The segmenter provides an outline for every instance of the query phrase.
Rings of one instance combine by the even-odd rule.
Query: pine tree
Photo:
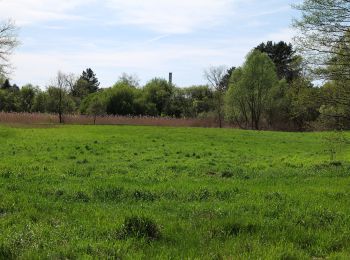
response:
[[[98,91],[100,83],[99,82],[96,76],[96,75],[91,68],[89,68],[84,71],[83,72],[80,78],[80,80],[85,80],[88,84],[87,83],[88,92],[90,93],[94,93]]]

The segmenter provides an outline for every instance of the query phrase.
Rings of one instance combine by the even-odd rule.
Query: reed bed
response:
[[[97,116],[96,119],[92,116],[82,115],[64,115],[64,124],[79,125],[93,125],[94,123],[97,125],[129,125],[152,126],[160,126],[183,127],[209,127],[211,128],[218,127],[218,121],[209,118],[205,119],[183,118],[160,117],[140,116]],[[45,124],[52,125],[59,124],[59,120],[58,115],[53,114],[33,113],[12,113],[0,112],[0,123],[11,124]]]

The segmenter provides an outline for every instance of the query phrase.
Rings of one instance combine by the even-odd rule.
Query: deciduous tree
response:
[[[310,67],[312,72],[317,76],[323,79],[331,80],[338,79],[339,76],[350,80],[350,52],[344,50],[341,46],[350,46],[350,37],[346,37],[350,30],[350,1],[346,0],[304,0],[303,3],[293,6],[302,13],[301,18],[294,21],[294,26],[298,31],[295,41],[299,49],[306,58]],[[343,70],[340,67],[336,74],[327,72],[327,68],[335,62],[334,57],[342,57],[341,61]]]
[[[204,71],[204,75],[207,80],[210,84],[214,91],[215,109],[217,116],[219,124],[219,127],[222,128],[224,119],[224,97],[226,89],[225,88],[225,76],[227,75],[227,71],[225,66],[219,66],[215,67],[213,66],[208,68],[208,69]]]
[[[233,73],[230,88],[227,97],[227,101],[229,116],[238,124],[246,128],[250,124],[251,129],[260,129],[260,125],[262,116],[266,111],[271,101],[271,90],[278,84],[279,84],[274,63],[272,61],[268,56],[268,55],[257,50],[255,50],[249,54],[246,61],[242,67],[238,69]]]
[[[70,112],[74,111],[74,102],[70,96],[69,97],[68,91],[71,86],[70,78],[69,74],[65,74],[59,71],[51,87],[49,87],[47,91],[48,93],[48,106],[47,108],[49,112],[57,113],[59,117],[59,123],[63,123],[63,117],[64,113]]]
[[[102,96],[100,95],[93,94],[93,96],[91,99],[87,108],[87,112],[88,114],[93,116],[94,126],[96,123],[97,116],[101,116],[105,114],[106,114],[106,103]]]
[[[161,116],[165,111],[166,110],[166,106],[168,106],[173,92],[173,88],[165,79],[155,78],[148,82],[144,88],[144,93],[146,101],[147,102],[153,104],[157,111],[157,115]]]
[[[0,73],[1,75],[5,75],[9,73],[11,69],[10,58],[11,55],[14,49],[14,48],[18,46],[19,42],[17,39],[17,28],[14,23],[13,21],[8,21],[0,23]]]

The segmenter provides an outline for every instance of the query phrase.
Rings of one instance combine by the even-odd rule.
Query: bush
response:
[[[346,137],[346,136],[343,131],[335,131],[331,132],[327,132],[322,135],[325,148],[325,152],[329,153],[330,158],[330,162],[336,162],[337,157],[344,149],[349,142]]]
[[[108,95],[107,103],[106,106],[107,114],[118,115],[132,115],[135,113],[134,100],[135,102],[136,91],[135,89],[127,85],[123,84],[116,84],[113,88],[109,90]]]
[[[160,230],[156,223],[152,220],[148,218],[144,217],[134,216],[132,216],[125,219],[119,234],[119,237],[124,239],[129,237],[144,238],[152,240],[156,240],[160,238]]]

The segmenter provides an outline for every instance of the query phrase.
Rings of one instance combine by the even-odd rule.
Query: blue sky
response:
[[[44,87],[48,85],[58,70],[68,73],[80,74],[85,68],[90,67],[95,71],[103,87],[111,86],[123,72],[130,74],[136,74],[143,84],[153,77],[166,77],[171,70],[174,74],[174,83],[181,87],[206,83],[202,73],[206,67],[219,65],[240,66],[248,52],[260,42],[269,40],[278,41],[292,41],[293,31],[290,26],[293,18],[298,14],[289,6],[297,1],[289,0],[117,0],[0,0],[0,17],[14,19],[20,28],[19,37],[21,43],[11,59],[15,69],[11,76],[15,83],[22,85],[29,82]]]

